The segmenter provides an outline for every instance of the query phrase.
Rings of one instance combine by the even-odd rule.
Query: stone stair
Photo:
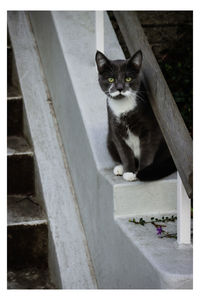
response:
[[[7,51],[8,55],[7,66],[8,71],[7,102],[8,119],[7,126],[7,132],[8,136],[7,143],[7,189],[8,193],[7,212],[7,243],[8,259],[7,263],[8,271],[8,289],[51,289],[55,288],[50,279],[48,268],[48,224],[44,208],[41,199],[36,195],[35,178],[35,170],[34,153],[30,142],[24,134],[26,125],[24,120],[23,111],[23,101],[19,85],[11,43],[8,36],[8,42]]]

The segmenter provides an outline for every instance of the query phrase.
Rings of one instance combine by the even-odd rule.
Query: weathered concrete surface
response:
[[[8,88],[7,109],[7,132],[8,136],[16,135],[20,135],[22,133],[23,127],[23,110],[22,97],[14,87],[10,87]]]
[[[42,190],[42,195],[44,199],[48,220],[52,244],[50,250],[50,256],[54,261],[50,261],[52,274],[61,288],[85,288],[96,288],[96,282],[93,272],[86,240],[82,226],[72,184],[63,153],[62,146],[59,139],[59,134],[47,88],[45,84],[36,45],[27,18],[25,12],[8,12],[8,26],[16,61],[16,65],[17,69],[24,102],[26,116],[33,144]]]
[[[56,287],[52,283],[50,280],[48,271],[46,270],[34,268],[27,268],[29,269],[21,270],[9,270],[8,273],[8,284],[7,288],[10,289],[55,289]]]
[[[28,222],[9,224],[8,227],[8,238],[7,242],[8,248],[8,260],[7,264],[9,270],[15,269],[22,270],[29,267],[36,267],[46,269],[48,268],[48,229],[46,220],[42,220],[42,222],[37,221],[33,224]]]
[[[10,196],[9,195],[7,204],[8,210],[7,220],[8,226],[20,225],[28,225],[46,223],[47,226],[47,219],[41,206],[40,205],[40,201],[33,196],[32,195],[28,196],[22,195],[13,195],[15,196]]]
[[[95,15],[93,11],[59,12],[31,12],[30,16],[51,95],[56,114],[72,177],[91,254],[99,288],[172,288],[171,281],[166,280],[164,286],[162,283],[168,263],[167,258],[161,272],[156,268],[151,259],[144,254],[126,230],[122,230],[120,225],[114,218],[114,197],[121,188],[127,186],[127,182],[121,183],[119,178],[113,178],[112,170],[104,170],[113,166],[113,162],[110,158],[106,149],[107,116],[106,111],[105,97],[99,89],[94,59],[95,53]],[[114,59],[123,58],[123,55],[108,19],[105,14],[105,47],[105,54]],[[168,202],[168,206],[164,207],[164,211],[156,210],[156,204],[152,203],[152,212],[166,213],[175,209],[176,195],[173,200]],[[125,200],[129,186],[134,200],[134,184],[130,184],[121,195],[121,201]],[[151,210],[148,206],[148,213],[145,204],[141,213],[151,214]],[[182,279],[178,264],[175,274],[171,271],[173,275],[180,274],[179,283]],[[157,190],[151,182],[153,194],[157,198]],[[191,273],[188,278],[191,284]],[[167,197],[166,192],[162,197]],[[141,183],[144,189],[146,185]],[[175,286],[179,288],[177,281]]]
[[[156,228],[151,224],[146,224],[143,226],[139,225],[129,222],[129,218],[116,218],[116,221],[122,231],[129,237],[131,241],[134,241],[134,245],[143,253],[144,257],[147,257],[160,276],[159,275],[160,287],[163,289],[192,289],[192,274],[193,270],[192,253],[193,250],[191,245],[178,245],[175,238],[161,238],[157,235]],[[167,223],[158,222],[158,224],[162,224],[166,226],[162,228],[167,232],[172,234],[176,233],[176,228],[177,224],[172,222],[165,222]],[[143,219],[148,221],[151,219],[147,216],[143,216]],[[162,215],[158,216],[155,216],[161,219]]]
[[[33,152],[31,148],[23,137],[11,136],[7,140],[7,180],[8,184],[7,185],[7,189],[8,195],[15,194],[25,194],[29,193],[34,194],[35,192],[34,168]]]

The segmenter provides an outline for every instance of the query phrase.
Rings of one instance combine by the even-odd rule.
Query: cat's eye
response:
[[[131,82],[132,78],[133,77],[126,77],[125,80],[127,82]]]
[[[108,78],[109,83],[113,83],[114,82],[114,78],[110,77],[111,78]]]

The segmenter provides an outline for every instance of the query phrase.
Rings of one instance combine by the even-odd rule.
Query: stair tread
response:
[[[162,178],[158,180],[145,182],[139,180],[131,182],[127,181],[124,180],[122,176],[117,176],[113,174],[113,168],[103,168],[105,169],[101,169],[101,173],[104,174],[109,181],[110,182],[118,186],[130,186],[134,184],[139,185],[147,185],[148,183],[161,182],[173,182],[177,180],[177,172],[172,173],[172,174]]]
[[[29,269],[15,270],[9,270],[8,273],[8,281],[7,285],[8,289],[55,289],[55,287],[51,281],[49,275],[48,271],[47,269],[27,268]]]
[[[147,259],[154,267],[165,280],[175,284],[175,282],[188,282],[192,280],[192,273],[193,249],[192,245],[183,245],[179,246],[176,239],[174,238],[165,237],[161,238],[163,234],[159,235],[154,225],[150,223],[143,226],[139,224],[135,224],[131,222],[129,222],[130,218],[124,218],[118,217],[114,219],[120,228],[124,233],[132,244],[140,250]],[[176,234],[177,226],[176,222],[168,222],[163,224],[167,226],[162,229],[171,234]],[[143,219],[149,221],[151,220],[150,216],[143,216]],[[159,219],[162,219],[162,215],[155,216]],[[154,222],[158,224],[162,224],[162,222]]]
[[[8,210],[8,214],[7,218],[8,226],[18,225],[22,224],[27,225],[31,225],[43,223],[47,223],[46,217],[44,212],[39,202],[36,198],[31,195],[26,196],[24,195],[14,195],[12,196],[8,196],[8,205],[7,203]]]
[[[33,155],[33,152],[30,146],[24,137],[20,136],[9,136],[7,140],[7,155],[9,156],[17,154],[26,154]]]

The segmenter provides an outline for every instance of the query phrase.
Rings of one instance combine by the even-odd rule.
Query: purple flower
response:
[[[161,226],[160,226],[156,228],[157,232],[157,235],[160,235],[163,231]]]

